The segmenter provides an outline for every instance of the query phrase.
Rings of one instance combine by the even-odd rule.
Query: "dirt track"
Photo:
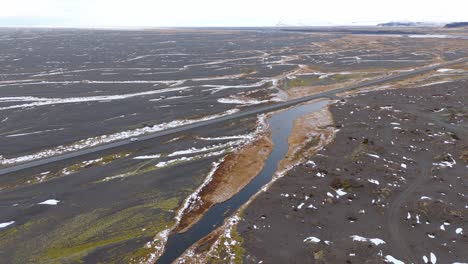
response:
[[[431,254],[437,258],[437,263],[467,262],[468,255],[465,249],[467,244],[468,211],[466,207],[468,184],[466,176],[468,136],[468,110],[465,105],[468,100],[468,82],[464,80],[418,88],[370,92],[349,97],[331,108],[338,131],[334,142],[313,156],[308,157],[309,161],[294,168],[284,177],[280,179],[266,192],[259,195],[245,211],[237,230],[243,239],[244,254],[243,259],[245,263],[306,263],[381,263],[395,259],[408,263],[423,263],[424,258],[430,259]]]

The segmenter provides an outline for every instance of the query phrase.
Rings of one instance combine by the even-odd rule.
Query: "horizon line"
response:
[[[392,21],[390,22],[385,22],[373,24],[359,24],[355,23],[349,24],[328,24],[306,25],[288,25],[286,24],[282,25],[260,26],[254,26],[256,25],[248,26],[213,26],[209,25],[205,26],[87,26],[69,25],[71,26],[63,25],[0,25],[1,29],[11,28],[38,29],[129,29],[127,30],[136,29],[205,29],[244,29],[267,28],[299,28],[322,27],[383,27],[378,24],[386,23],[390,23],[394,22],[399,23],[396,21]],[[430,24],[424,27],[434,26],[433,27],[443,26],[449,23],[456,23],[454,22],[412,22],[415,23],[425,23]],[[413,26],[400,26],[408,28]],[[389,27],[395,28],[399,26],[391,26]],[[429,25],[432,23],[434,25]]]

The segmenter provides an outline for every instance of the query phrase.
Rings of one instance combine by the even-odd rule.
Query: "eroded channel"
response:
[[[330,101],[324,100],[290,108],[284,111],[273,114],[268,122],[272,135],[272,139],[274,147],[270,155],[267,159],[261,172],[247,185],[243,189],[230,199],[222,203],[217,204],[210,208],[208,212],[203,216],[201,220],[185,232],[171,235],[168,240],[164,252],[156,263],[160,264],[171,263],[193,244],[204,237],[223,224],[224,220],[230,216],[245,203],[266,184],[271,180],[278,167],[279,162],[284,159],[288,151],[288,137],[292,131],[294,119],[311,112],[320,110],[327,105]]]

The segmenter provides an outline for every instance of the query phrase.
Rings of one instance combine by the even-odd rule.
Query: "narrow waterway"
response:
[[[236,210],[250,199],[250,197],[259,191],[261,187],[271,181],[273,175],[277,169],[279,162],[286,156],[288,149],[288,144],[287,139],[292,130],[294,120],[303,115],[311,112],[320,110],[327,105],[329,101],[324,100],[316,102],[297,106],[275,114],[268,120],[270,128],[272,132],[272,138],[274,145],[272,152],[266,161],[263,169],[253,180],[232,198],[224,202],[214,206],[203,216],[201,220],[186,232],[179,234],[174,234],[170,236],[167,242],[165,251],[156,263],[161,264],[167,264],[172,262],[176,259],[187,249],[196,242],[210,233],[218,227],[223,224],[224,220],[232,215]]]

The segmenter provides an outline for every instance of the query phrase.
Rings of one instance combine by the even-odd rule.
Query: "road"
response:
[[[273,111],[288,107],[316,99],[331,97],[336,94],[386,82],[401,79],[412,76],[425,73],[433,70],[468,61],[468,57],[457,60],[426,67],[415,70],[392,75],[379,79],[371,80],[348,86],[313,95],[295,99],[266,106],[259,107],[255,109],[239,112],[234,114],[195,123],[161,131],[138,137],[138,142],[149,140],[160,137],[176,133],[188,131],[197,128],[235,119],[244,117]],[[10,173],[55,162],[61,161],[89,154],[122,146],[131,144],[137,142],[127,139],[80,150],[73,152],[41,159],[23,163],[9,167],[0,169],[0,175],[4,175]]]

